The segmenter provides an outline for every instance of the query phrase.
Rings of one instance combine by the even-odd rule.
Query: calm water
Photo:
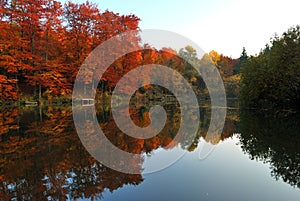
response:
[[[187,150],[187,154],[171,166],[158,172],[150,174],[143,174],[129,175],[112,170],[94,160],[82,145],[73,125],[71,105],[62,107],[30,108],[2,108],[0,115],[0,200],[103,200],[138,201],[142,200],[175,201],[187,200],[192,201],[209,200],[213,201],[226,200],[284,200],[295,201],[300,199],[300,129],[299,114],[295,113],[264,111],[244,111],[232,108],[227,110],[227,117],[222,135],[216,135],[207,139],[206,133],[210,122],[210,109],[206,107],[200,108],[201,116],[200,128],[196,138],[191,146],[187,146],[182,143],[168,149],[170,155],[177,149]],[[140,154],[141,158],[146,155],[150,156],[164,150],[163,147],[171,142],[178,129],[179,109],[174,105],[164,106],[168,112],[168,121],[162,133],[155,137],[148,140],[135,140],[121,133],[115,125],[110,110],[105,107],[97,107],[97,118],[108,139],[120,148],[128,152]],[[148,107],[136,106],[132,111],[132,119],[138,125],[143,126],[150,122],[147,113]],[[203,160],[199,159],[200,150],[204,143],[216,145],[214,150]],[[135,168],[144,166],[140,164],[132,164]],[[84,128],[89,130],[88,126]]]

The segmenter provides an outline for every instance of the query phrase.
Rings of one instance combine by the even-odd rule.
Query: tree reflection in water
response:
[[[266,163],[269,163],[271,167],[271,174],[277,181],[280,177],[285,182],[293,186],[300,188],[300,140],[299,136],[300,132],[300,119],[299,113],[276,112],[272,111],[255,112],[253,111],[242,111],[240,117],[239,129],[241,133],[240,137],[240,141],[242,148],[245,153],[249,154],[251,159],[261,160]]]
[[[135,139],[122,133],[115,124],[110,109],[103,107],[97,109],[97,118],[107,138],[117,147],[131,153],[141,154],[140,163],[136,164],[132,163],[132,168],[140,168],[141,174],[130,175],[111,170],[98,162],[86,151],[78,137],[74,127],[71,108],[55,108],[49,107],[39,111],[39,108],[28,108],[20,110],[13,108],[8,108],[2,109],[0,119],[1,132],[0,145],[1,154],[0,159],[0,197],[6,200],[15,198],[22,200],[62,200],[82,198],[91,198],[89,199],[101,198],[105,190],[113,191],[125,185],[138,185],[143,181],[142,170],[143,154],[151,154],[154,149],[168,146],[169,149],[177,145],[176,142],[172,141],[176,134],[180,125],[180,110],[176,104],[165,105],[168,115],[168,120],[164,129],[156,136],[145,140]],[[150,121],[148,112],[151,104],[145,107],[137,105],[131,108],[132,119],[138,126],[146,126]],[[201,108],[201,129],[193,145],[189,146],[183,141],[180,145],[183,149],[187,149],[191,151],[197,147],[200,135],[204,136],[209,124],[209,110],[206,108]],[[93,133],[90,129],[88,120],[85,126],[86,133]]]
[[[1,130],[3,131],[2,127],[9,128],[6,133],[1,133],[1,137],[0,148],[1,152],[0,161],[0,195],[1,199],[8,200],[14,198],[21,200],[48,200],[49,197],[53,200],[62,200],[82,198],[89,198],[91,199],[100,198],[105,189],[111,191],[128,184],[137,185],[143,181],[142,175],[129,175],[117,172],[102,165],[92,158],[82,145],[74,129],[72,118],[71,110],[49,108],[42,116],[42,122],[35,110],[24,111],[19,122],[15,121],[12,124],[11,118],[17,119],[12,114],[18,114],[15,109],[7,109],[1,114],[6,114],[11,117],[9,119],[3,115],[0,120]]]
[[[0,198],[4,200],[16,199],[21,200],[62,200],[84,198],[94,199],[102,198],[104,190],[113,191],[126,185],[139,185],[143,180],[142,172],[143,154],[150,154],[155,150],[169,144],[168,149],[178,145],[172,141],[180,125],[180,111],[177,105],[165,105],[168,116],[165,128],[157,136],[145,140],[135,139],[124,134],[118,129],[114,122],[109,108],[103,107],[97,108],[97,118],[107,137],[115,146],[128,152],[140,154],[141,158],[138,164],[132,164],[132,168],[139,168],[142,173],[133,175],[121,173],[110,169],[99,163],[86,151],[78,137],[74,128],[71,108],[46,108],[42,111],[37,108],[26,109],[6,108],[1,110],[0,115]],[[180,144],[181,148],[193,152],[197,147],[200,141],[204,139],[210,143],[216,144],[230,137],[235,133],[241,133],[239,136],[242,148],[253,159],[258,159],[270,163],[272,168],[272,174],[276,179],[281,178],[286,182],[294,186],[300,187],[300,165],[299,116],[295,115],[283,115],[259,114],[248,111],[242,111],[239,115],[238,110],[228,110],[224,129],[222,135],[216,135],[206,139],[206,134],[210,121],[210,107],[200,107],[200,129],[192,145],[185,144],[183,140]],[[151,104],[147,106],[136,104],[131,109],[132,119],[138,126],[146,126],[149,122],[149,116],[148,112]],[[88,121],[85,129],[89,132]]]

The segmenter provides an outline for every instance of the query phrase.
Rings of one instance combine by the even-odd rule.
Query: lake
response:
[[[122,133],[115,124],[109,107],[97,105],[96,115],[100,126],[109,140],[120,149],[140,156],[140,162],[135,161],[129,164],[133,168],[139,168],[139,174],[126,174],[111,169],[96,161],[82,144],[74,126],[72,111],[72,106],[62,106],[7,108],[0,108],[0,200],[103,200],[138,201],[142,200],[173,201],[180,201],[184,200],[193,201],[208,200],[212,201],[225,200],[231,201],[236,200],[280,200],[298,201],[300,196],[300,113],[286,111],[242,110],[235,106],[228,108],[223,133],[208,137],[207,132],[210,123],[211,111],[210,107],[204,103],[200,108],[199,130],[191,145],[184,142],[172,142],[180,126],[180,112],[176,104],[164,104],[168,115],[168,119],[164,128],[157,136],[145,140],[135,139]],[[185,154],[168,167],[156,172],[145,174],[142,169],[146,159],[164,152],[170,157],[178,151],[185,151]],[[149,124],[149,107],[137,105],[131,109],[132,119],[136,124],[142,127]],[[203,147],[208,145],[212,149],[207,156],[203,158],[199,157]],[[94,132],[88,124],[83,128],[88,133]],[[114,154],[112,150],[107,153],[107,157]]]

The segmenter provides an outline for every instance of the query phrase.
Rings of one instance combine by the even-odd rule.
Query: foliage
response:
[[[239,70],[239,65],[241,61],[241,58],[237,59],[232,58],[219,53],[214,50],[212,50],[208,54],[212,61],[219,70],[219,71],[221,75],[224,80],[234,75],[236,75]]]
[[[229,77],[224,81],[226,93],[227,98],[238,98],[238,97],[240,93],[240,81],[241,77],[240,74],[236,74],[238,75],[234,75]]]
[[[41,98],[43,96],[49,100],[53,97],[71,94],[72,90],[72,86],[79,68],[84,60],[91,51],[101,43],[117,34],[130,30],[138,30],[138,25],[139,19],[134,15],[120,15],[109,11],[101,12],[96,5],[89,2],[79,4],[68,2],[63,5],[58,1],[54,0],[34,0],[22,1],[6,0],[0,2],[0,8],[1,12],[0,19],[0,99],[4,101],[11,100],[15,100],[22,95],[35,96]]]
[[[271,42],[271,47],[267,46],[264,50],[261,51],[259,55],[250,57],[242,65],[241,97],[244,104],[248,106],[263,107],[281,107],[285,108],[292,107],[299,107],[300,99],[300,28],[299,26],[291,28],[280,37],[275,37]]]

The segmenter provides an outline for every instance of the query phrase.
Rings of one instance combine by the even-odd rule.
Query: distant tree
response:
[[[215,65],[218,65],[218,63],[220,60],[221,55],[217,52],[214,50],[213,50],[208,53],[210,54],[208,54],[211,59]]]
[[[190,80],[195,78],[200,75],[195,71],[193,67],[198,67],[199,65],[199,58],[198,60],[197,52],[193,47],[188,45],[184,48],[181,48],[178,53],[179,57],[180,57],[184,60],[183,69],[183,74]]]
[[[236,70],[235,68],[236,64],[240,61],[239,60],[231,58],[232,57],[225,56],[221,54],[220,57],[220,61],[219,59],[218,65],[220,69],[221,72],[222,70],[222,74],[224,78],[227,78],[232,76],[233,74],[234,76],[234,71]]]
[[[246,49],[244,46],[240,57],[239,58],[241,62],[247,61],[248,57],[246,50]]]
[[[246,48],[244,46],[241,54],[239,58],[238,57],[238,61],[240,62],[236,63],[234,74],[238,74],[240,71],[242,65],[246,62],[247,62],[248,58],[249,58],[247,54]]]

